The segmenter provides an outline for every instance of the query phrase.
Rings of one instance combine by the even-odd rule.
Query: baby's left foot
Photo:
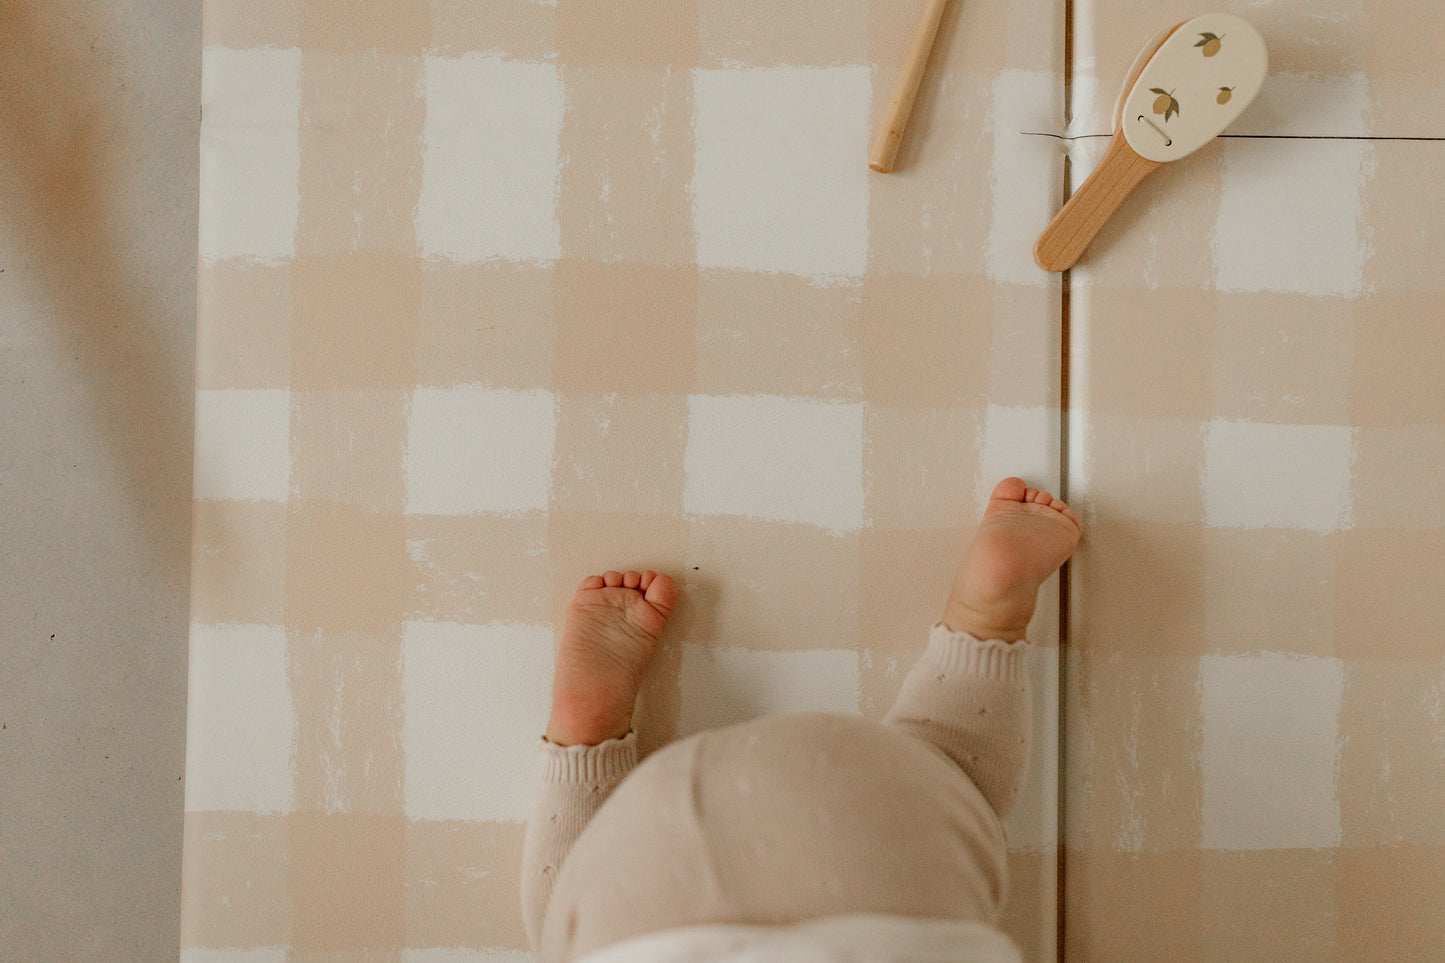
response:
[[[678,597],[674,579],[648,571],[610,572],[583,580],[568,607],[554,675],[552,711],[546,734],[549,742],[560,746],[596,744],[627,735],[644,671],[652,657]]]

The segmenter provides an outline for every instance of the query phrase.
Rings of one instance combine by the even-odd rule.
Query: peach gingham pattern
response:
[[[181,945],[186,963],[321,959],[522,963],[528,955],[517,898],[520,847],[562,605],[586,573],[647,566],[679,577],[685,598],[647,682],[637,718],[644,752],[674,737],[764,713],[821,709],[881,718],[924,640],[991,483],[1009,473],[1068,494],[1088,532],[1065,577],[1046,584],[1033,628],[1036,742],[1026,790],[1009,827],[1012,886],[1005,927],[1031,960],[1430,959],[1445,956],[1445,609],[1437,575],[1445,547],[1442,241],[1445,142],[1386,138],[1445,136],[1445,70],[1435,48],[1442,15],[1424,0],[1220,3],[1260,28],[1272,57],[1263,93],[1224,138],[1145,180],[1066,280],[1033,267],[1032,240],[1101,154],[1116,85],[1148,36],[1204,9],[1091,0],[950,3],[895,174],[868,173],[865,157],[917,19],[908,3],[703,0],[339,3],[334,0],[206,0],[191,664]]]
[[[1421,960],[1445,958],[1445,614],[1439,580],[1445,513],[1433,492],[1445,474],[1445,287],[1438,261],[1445,234],[1445,72],[1434,36],[1445,16],[1430,3],[1318,1],[1218,4],[1257,26],[1270,49],[1270,71],[1258,98],[1223,138],[1145,180],[1069,278],[1069,495],[1090,528],[1071,569],[1064,692],[1063,946],[1068,960]],[[1070,134],[1106,132],[1119,78],[1151,32],[1205,11],[1177,0],[1152,5],[1075,0]],[[1070,141],[1075,183],[1100,159],[1103,138]]]
[[[645,687],[637,722],[645,752],[676,736],[766,713],[820,709],[881,718],[926,639],[995,475],[1013,473],[1059,488],[1061,281],[1031,267],[1027,236],[1059,202],[1064,158],[1054,142],[1020,133],[1062,124],[1064,8],[1058,0],[952,6],[897,175],[868,172],[865,151],[909,44],[913,14],[886,3],[621,2],[366,3],[210,0],[205,9],[197,466],[182,951],[186,960],[526,960],[517,866],[563,605],[584,574],[645,566],[679,577],[684,599]],[[1009,930],[1034,958],[1054,955],[1057,929],[1058,580],[1044,589],[1030,671],[1040,695],[1029,787],[1011,823]]]

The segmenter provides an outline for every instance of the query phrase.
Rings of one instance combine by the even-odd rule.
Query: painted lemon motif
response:
[[[1202,48],[1202,52],[1205,57],[1212,57],[1219,53],[1222,45],[1222,38],[1210,32],[1203,32],[1199,35],[1201,39],[1193,46]]]
[[[1232,87],[1221,87],[1215,101],[1221,105],[1229,103],[1232,97]]]
[[[1150,88],[1151,92],[1158,94],[1153,103],[1152,109],[1155,114],[1162,114],[1166,123],[1174,115],[1180,113],[1180,107],[1178,102],[1172,95],[1172,91],[1165,91],[1159,88]]]

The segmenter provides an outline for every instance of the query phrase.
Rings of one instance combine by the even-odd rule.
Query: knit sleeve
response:
[[[607,740],[595,746],[557,746],[542,737],[539,743],[540,775],[526,829],[521,868],[521,893],[524,922],[533,947],[537,947],[548,902],[564,859],[590,820],[613,791],[637,765],[637,736],[631,731],[624,738]]]

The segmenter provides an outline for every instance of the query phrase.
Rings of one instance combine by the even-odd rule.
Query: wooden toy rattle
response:
[[[1262,37],[1246,21],[1229,13],[1204,14],[1160,33],[1145,46],[1131,67],[1113,111],[1113,136],[1099,165],[1070,198],[1039,237],[1033,249],[1034,261],[1046,271],[1062,271],[1072,266],[1124,199],[1145,177],[1163,164],[1192,154],[1222,132],[1255,99],[1267,70],[1267,53]]]

